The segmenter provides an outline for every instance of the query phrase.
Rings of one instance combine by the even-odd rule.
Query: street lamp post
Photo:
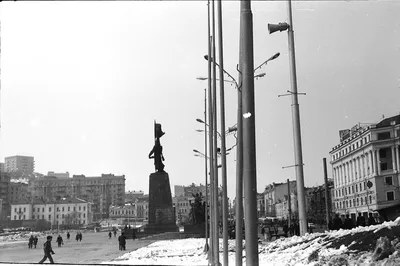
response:
[[[288,44],[291,81],[292,111],[293,126],[295,163],[297,187],[300,234],[303,235],[307,232],[307,221],[305,201],[304,176],[303,169],[302,146],[301,139],[300,116],[298,100],[297,83],[296,72],[295,57],[294,36],[292,16],[291,0],[288,0],[288,17],[289,23],[269,24],[268,27],[270,34],[276,31],[281,31],[288,30]]]
[[[208,253],[207,252],[209,251],[208,240],[208,188],[208,177],[207,179],[208,171],[207,163],[207,158],[205,155],[205,184],[206,188],[205,199],[205,234],[206,244],[205,242],[204,252]],[[207,108],[207,96],[206,98],[207,92],[205,88],[205,93],[204,104],[205,108],[204,111],[204,116],[205,122],[204,120],[205,127],[205,131],[204,129],[205,135],[205,154],[207,154],[207,133],[206,128],[207,116],[206,112]]]

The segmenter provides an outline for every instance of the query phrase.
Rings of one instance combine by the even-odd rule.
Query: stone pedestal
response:
[[[149,233],[175,232],[179,231],[175,218],[175,212],[172,203],[172,199],[169,178],[168,173],[164,172],[157,172],[151,174],[149,179],[149,201],[148,224],[145,228],[145,231]]]

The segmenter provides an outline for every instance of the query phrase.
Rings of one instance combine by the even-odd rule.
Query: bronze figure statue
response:
[[[158,172],[164,172],[164,169],[165,165],[163,164],[164,158],[161,144],[160,143],[160,138],[166,133],[162,132],[161,125],[162,124],[159,124],[155,123],[155,129],[154,127],[155,137],[155,144],[149,154],[149,159],[154,159],[155,170]]]

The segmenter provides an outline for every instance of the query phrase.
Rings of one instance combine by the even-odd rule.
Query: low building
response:
[[[65,225],[65,226],[72,225],[86,225],[91,223],[93,219],[93,214],[91,208],[92,203],[77,198],[72,199],[63,199],[56,202],[45,202],[36,199],[29,203],[25,202],[15,203],[11,204],[11,220],[45,220],[51,223],[52,226]]]
[[[144,192],[140,190],[138,191],[132,190],[134,191],[131,191],[125,192],[125,203],[135,202],[137,198],[142,197],[144,196]]]
[[[30,194],[28,191],[28,180],[22,179],[12,179],[10,180],[9,191],[9,199],[11,203],[29,201],[31,198]]]

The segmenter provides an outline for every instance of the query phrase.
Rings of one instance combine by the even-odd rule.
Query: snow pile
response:
[[[18,233],[6,235],[0,236],[0,242],[9,242],[24,241],[28,241],[31,235],[36,236],[39,238],[43,236],[45,236],[45,234],[36,232],[20,232],[22,233]]]
[[[262,265],[281,266],[279,265],[291,266],[314,265],[314,266],[331,265],[368,265],[372,263],[373,245],[372,250],[370,245],[364,245],[364,241],[358,239],[359,235],[370,239],[379,237],[379,233],[391,234],[395,234],[392,228],[398,228],[395,230],[400,230],[400,216],[396,221],[386,222],[382,224],[366,227],[360,227],[349,230],[340,230],[321,233],[307,234],[301,237],[297,236],[278,239],[272,242],[264,242],[259,244],[259,264]],[[103,264],[142,264],[153,265],[157,264],[188,265],[207,265],[207,254],[204,253],[205,239],[199,238],[191,238],[189,239],[183,239],[159,241],[135,251],[127,253],[113,261],[103,262]],[[381,261],[375,262],[374,266],[383,265],[400,265],[400,243],[399,239],[394,239],[391,244],[396,247],[396,251],[387,259]],[[230,264],[235,265],[235,240],[229,240],[228,255]],[[220,239],[220,261],[223,261],[223,252],[222,239]],[[245,262],[245,249],[243,252],[243,259]]]

